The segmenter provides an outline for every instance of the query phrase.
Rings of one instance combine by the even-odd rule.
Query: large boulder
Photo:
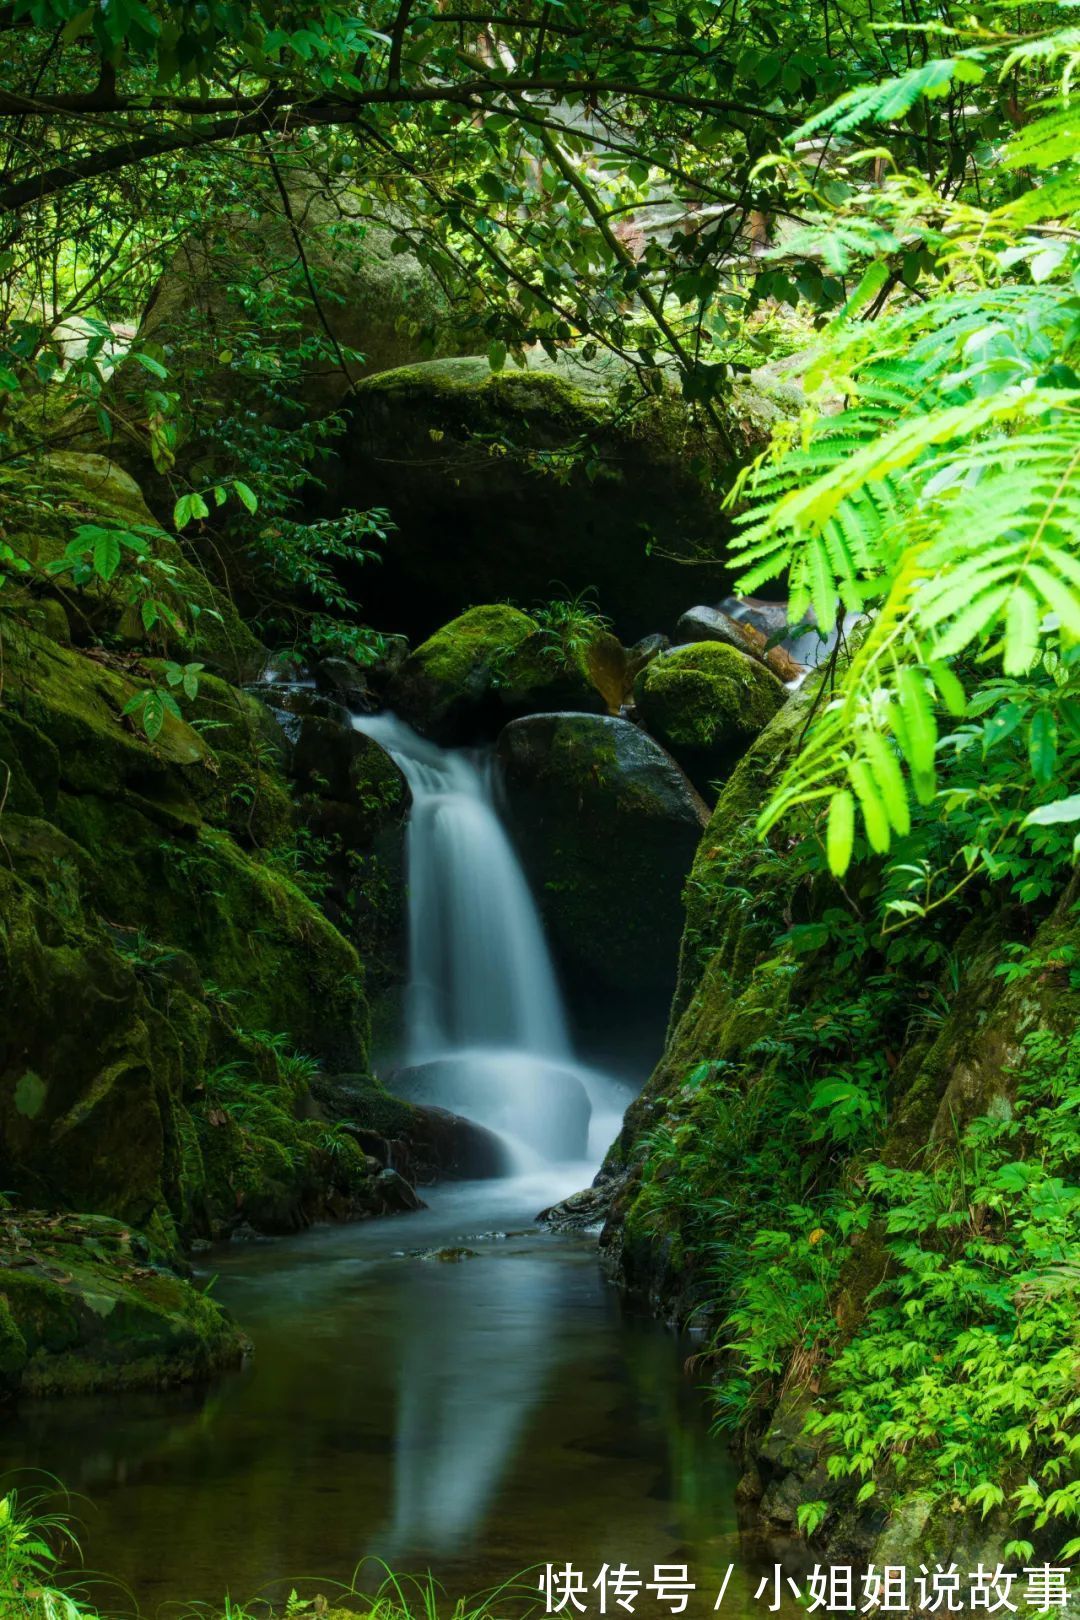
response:
[[[16,492],[5,503],[5,539],[35,566],[32,577],[37,611],[67,615],[66,639],[82,645],[103,641],[145,646],[147,635],[141,613],[143,592],[136,581],[148,571],[125,546],[120,568],[106,585],[96,574],[76,585],[72,573],[56,571],[82,525],[136,534],[144,541],[155,577],[154,592],[175,615],[182,634],[161,619],[156,628],[157,646],[182,662],[194,660],[233,679],[254,677],[265,664],[267,653],[240,616],[228,594],[214,587],[205,570],[195,564],[179,541],[156,523],[138,483],[110,456],[71,450],[51,452],[36,467],[32,500]]]
[[[333,197],[302,176],[295,178],[294,220],[320,301],[321,313],[314,305],[291,225],[276,212],[238,213],[183,241],[155,289],[139,330],[139,339],[160,345],[167,361],[175,359],[189,369],[196,343],[205,360],[196,380],[200,398],[248,399],[249,406],[272,407],[273,391],[258,373],[259,342],[251,302],[252,268],[276,276],[279,341],[287,352],[306,353],[298,395],[315,415],[335,409],[354,380],[434,354],[462,353],[461,340],[453,334],[450,306],[435,277],[408,251],[397,251],[395,232],[357,214],[355,202],[345,191]],[[348,360],[343,369],[333,349],[335,340]]]
[[[388,706],[419,730],[443,743],[463,742],[494,733],[509,720],[528,713],[561,708],[604,713],[609,705],[595,681],[603,667],[584,650],[567,654],[549,644],[528,615],[506,604],[476,606],[441,628],[410,655],[394,675],[387,690]],[[603,643],[622,651],[614,637],[604,636]]]
[[[504,767],[510,813],[529,875],[569,992],[579,1005],[595,994],[667,997],[673,984],[682,920],[680,893],[707,815],[704,804],[680,769],[652,738],[628,721],[610,716],[566,713],[537,715],[512,722],[501,734],[497,749]]]
[[[412,635],[425,634],[471,601],[536,600],[592,589],[624,641],[648,634],[676,617],[685,604],[686,560],[699,564],[695,577],[711,597],[731,588],[731,574],[719,560],[732,525],[699,472],[723,475],[756,447],[784,405],[748,382],[730,403],[724,442],[702,431],[671,387],[630,407],[622,392],[633,383],[628,370],[609,358],[591,364],[563,355],[557,362],[531,357],[527,368],[492,372],[485,358],[456,358],[411,365],[361,382],[353,395],[330,495],[335,504],[388,505],[399,529],[377,575],[365,573],[362,583],[366,607]]]
[[[308,1077],[320,1065],[357,1071],[366,1061],[368,1019],[361,958],[312,897],[307,846],[296,842],[271,719],[252,698],[209,677],[192,706],[205,731],[170,715],[152,745],[123,715],[139,683],[124,670],[13,624],[5,638],[5,683],[0,718],[0,772],[7,780],[0,873],[0,1186],[33,1203],[93,1210],[144,1228],[169,1249],[180,1235],[222,1235],[240,1218],[279,1231],[331,1213],[363,1213],[376,1206],[363,1156],[302,1115]],[[403,790],[392,763],[375,751],[391,792]]]
[[[642,717],[649,730],[677,759],[702,792],[710,794],[712,783],[729,775],[734,765],[785,702],[787,694],[781,681],[765,666],[735,648],[719,642],[702,642],[680,647],[652,661],[637,678],[634,694]]]

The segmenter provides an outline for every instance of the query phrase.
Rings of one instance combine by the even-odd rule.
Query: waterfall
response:
[[[521,1170],[543,1163],[587,1158],[592,1115],[595,1152],[597,1131],[614,1132],[624,1099],[615,1083],[575,1063],[555,974],[533,896],[495,806],[495,761],[463,750],[444,750],[422,738],[392,715],[354,717],[354,725],[388,751],[405,775],[414,799],[406,836],[409,959],[405,1007],[405,1067],[394,1080],[394,1089],[410,1100],[452,1110],[495,1132],[505,1143],[508,1169]]]

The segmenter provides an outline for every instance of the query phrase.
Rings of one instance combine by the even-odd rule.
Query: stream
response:
[[[653,1563],[687,1562],[703,1589],[702,1614],[711,1612],[714,1571],[737,1558],[734,1524],[735,1469],[722,1442],[709,1436],[704,1398],[682,1369],[687,1347],[651,1319],[630,1313],[601,1275],[592,1240],[547,1233],[530,1222],[541,1202],[576,1183],[567,1175],[437,1187],[425,1212],[238,1248],[220,1258],[215,1294],[236,1311],[258,1345],[249,1366],[206,1390],[26,1404],[5,1436],[12,1456],[54,1473],[87,1497],[83,1548],[89,1567],[116,1575],[150,1616],[180,1600],[283,1596],[306,1575],[348,1582],[359,1559],[375,1553],[401,1571],[433,1571],[454,1595],[491,1588],[537,1562],[570,1562],[586,1570],[624,1561],[650,1576]],[[476,1251],[457,1263],[417,1258],[408,1251],[452,1244]]]
[[[147,1615],[195,1601],[281,1597],[308,1578],[349,1583],[362,1559],[385,1559],[396,1571],[433,1572],[454,1596],[492,1588],[531,1566],[572,1563],[590,1583],[603,1564],[632,1566],[648,1582],[656,1564],[687,1564],[698,1587],[687,1613],[710,1614],[727,1563],[740,1564],[734,1502],[737,1471],[722,1441],[709,1436],[705,1398],[685,1364],[690,1346],[627,1305],[601,1274],[594,1236],[557,1234],[535,1224],[536,1212],[590,1182],[633,1088],[577,1060],[536,908],[498,814],[493,766],[481,756],[435,749],[390,716],[355,720],[394,755],[413,789],[408,845],[410,946],[403,1061],[390,1082],[404,1097],[461,1113],[499,1139],[501,1175],[422,1190],[427,1209],[407,1215],[227,1247],[208,1257],[201,1274],[252,1335],[257,1350],[247,1366],[207,1389],[25,1404],[3,1432],[8,1461],[51,1472],[88,1499],[82,1547],[89,1570],[109,1571]],[[736,1570],[724,1607],[737,1614],[747,1572]],[[637,1613],[671,1613],[644,1593]],[[379,1578],[372,1564],[360,1576],[369,1587]]]

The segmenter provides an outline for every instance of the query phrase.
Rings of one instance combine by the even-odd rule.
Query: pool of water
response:
[[[534,1564],[572,1564],[590,1581],[602,1564],[627,1563],[649,1580],[656,1564],[686,1563],[698,1585],[688,1612],[709,1614],[725,1566],[742,1563],[735,1523],[735,1467],[722,1442],[709,1436],[704,1397],[685,1368],[688,1346],[655,1322],[632,1312],[602,1277],[593,1239],[553,1234],[533,1224],[536,1211],[580,1182],[580,1166],[563,1174],[435,1188],[425,1212],[229,1249],[211,1258],[215,1294],[235,1312],[257,1344],[250,1365],[205,1390],[26,1405],[0,1429],[5,1465],[46,1469],[85,1496],[83,1548],[88,1566],[114,1575],[146,1614],[168,1613],[174,1603],[282,1595],[309,1576],[349,1582],[361,1560],[381,1557],[398,1570],[434,1573],[452,1595],[488,1589]],[[455,1263],[417,1254],[449,1245],[473,1251]],[[740,1569],[723,1610],[737,1613],[747,1572]],[[638,1605],[637,1613],[671,1613],[654,1603]]]

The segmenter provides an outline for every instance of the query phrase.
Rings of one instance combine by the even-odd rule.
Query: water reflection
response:
[[[560,1264],[548,1260],[521,1265],[520,1259],[494,1264],[434,1262],[408,1291],[403,1313],[404,1357],[397,1400],[393,1525],[381,1551],[393,1558],[401,1548],[421,1546],[441,1556],[466,1543],[481,1522],[528,1417],[568,1349],[561,1320]]]
[[[251,1367],[202,1397],[188,1393],[30,1406],[0,1429],[4,1463],[48,1468],[93,1500],[84,1543],[90,1564],[117,1573],[151,1613],[163,1602],[283,1589],[311,1574],[348,1581],[358,1560],[373,1552],[402,1569],[433,1569],[454,1593],[494,1585],[537,1561],[656,1563],[688,1559],[704,1578],[734,1555],[733,1472],[723,1447],[708,1437],[700,1397],[682,1376],[679,1345],[657,1325],[628,1315],[601,1277],[591,1245],[527,1229],[527,1216],[566,1186],[490,1183],[458,1189],[421,1216],[315,1233],[225,1256],[216,1290],[248,1324],[260,1348]],[[458,1263],[415,1258],[402,1251],[453,1243],[476,1251]]]

